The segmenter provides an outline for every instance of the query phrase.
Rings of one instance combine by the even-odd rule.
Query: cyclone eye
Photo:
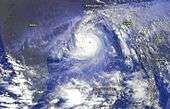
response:
[[[79,27],[77,31],[76,29],[74,36],[76,36],[73,38],[75,38],[74,40],[75,46],[73,50],[71,52],[72,57],[77,59],[80,60],[87,60],[87,59],[95,57],[95,54],[96,56],[99,52],[101,47],[101,41],[99,37],[95,34],[95,31],[88,29],[87,28],[85,25],[84,27],[80,28]]]

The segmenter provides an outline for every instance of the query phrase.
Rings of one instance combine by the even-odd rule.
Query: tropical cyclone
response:
[[[48,50],[50,60],[47,61],[49,74],[47,76],[40,72],[34,74],[39,74],[48,79],[43,81],[47,88],[41,89],[38,93],[35,89],[36,93],[28,91],[27,87],[24,89],[30,94],[27,98],[27,92],[21,95],[24,99],[28,98],[31,99],[24,104],[30,104],[33,109],[55,108],[60,109],[66,109],[70,108],[77,109],[100,109],[106,106],[105,109],[115,109],[119,108],[124,109],[138,109],[151,108],[160,109],[164,103],[167,108],[169,107],[166,104],[165,99],[168,99],[162,90],[165,90],[166,86],[160,81],[164,80],[169,81],[168,73],[160,72],[156,64],[159,64],[154,57],[156,53],[160,53],[155,48],[159,48],[151,41],[156,37],[160,30],[168,31],[169,29],[166,21],[155,21],[161,17],[167,15],[162,7],[169,6],[168,3],[156,3],[152,5],[146,3],[141,6],[137,5],[133,6],[125,5],[110,6],[106,9],[86,12],[82,17],[68,23],[68,25],[63,25],[62,27],[66,27],[62,32],[61,30],[61,26],[59,30],[55,28],[55,34],[50,35],[51,39],[46,39],[47,45],[42,47],[42,50]],[[17,75],[17,79],[21,80],[21,74],[28,70],[29,74],[31,74],[31,70],[25,66],[17,67],[18,65],[13,62],[14,60],[10,62],[13,66],[16,73],[18,68],[22,68]],[[38,44],[45,41],[36,40],[34,44]],[[7,90],[16,90],[17,86],[14,89],[11,85]],[[21,87],[25,86],[20,82],[19,82]],[[32,104],[33,99],[36,99],[34,104]],[[27,45],[31,45],[30,40]],[[30,39],[33,39],[30,34]],[[7,73],[7,71],[3,70],[2,71]],[[47,49],[43,48],[47,46]],[[163,100],[160,99],[162,96]],[[42,35],[37,35],[37,37]]]

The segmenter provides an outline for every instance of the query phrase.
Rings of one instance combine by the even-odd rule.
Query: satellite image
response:
[[[170,0],[0,0],[0,109],[170,109]]]

